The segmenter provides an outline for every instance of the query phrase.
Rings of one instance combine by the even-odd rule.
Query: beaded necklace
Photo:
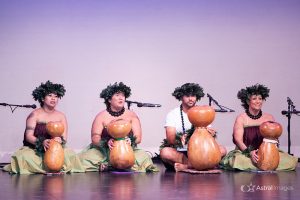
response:
[[[257,115],[252,115],[249,111],[249,109],[247,109],[246,112],[247,116],[254,120],[255,120],[259,119],[262,115],[262,111],[261,109]]]
[[[108,109],[106,109],[108,113],[112,116],[117,117],[122,115],[125,111],[125,107],[124,107],[119,111],[118,112],[112,111],[110,106],[108,107],[106,108]]]
[[[183,108],[181,103],[180,107],[180,111],[182,126],[183,134],[185,134],[185,128],[183,114]]]

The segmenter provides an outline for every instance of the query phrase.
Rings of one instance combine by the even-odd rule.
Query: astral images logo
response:
[[[241,188],[240,188],[242,192],[254,192],[255,190],[255,186],[257,185],[253,185],[251,181],[250,185],[241,185]]]
[[[247,192],[264,191],[273,191],[278,190],[287,191],[294,190],[293,186],[282,186],[266,185],[253,185],[252,182],[248,185],[240,185],[242,186],[240,188],[242,192]]]

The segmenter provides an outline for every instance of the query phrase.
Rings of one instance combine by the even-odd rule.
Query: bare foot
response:
[[[108,164],[102,164],[104,163],[100,164],[99,169],[100,172],[108,171]]]
[[[174,166],[176,172],[182,171],[188,169],[188,165],[187,164],[175,163]]]

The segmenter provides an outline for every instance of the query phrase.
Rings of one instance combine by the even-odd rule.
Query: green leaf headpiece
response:
[[[256,84],[251,86],[250,86],[240,90],[237,95],[238,99],[240,99],[245,110],[247,110],[249,108],[248,101],[249,101],[251,96],[254,95],[261,95],[262,99],[265,100],[267,100],[265,99],[270,96],[269,95],[270,90],[265,86],[260,84]]]
[[[51,82],[49,80],[45,83],[41,83],[41,85],[34,90],[33,89],[32,95],[34,99],[34,100],[39,102],[42,107],[43,105],[43,101],[46,95],[52,93],[56,94],[59,98],[63,97],[66,91],[63,85],[59,84],[55,84]]]
[[[108,100],[109,101],[115,93],[121,92],[124,93],[126,99],[127,98],[131,95],[131,88],[127,86],[122,82],[118,83],[116,82],[113,84],[108,85],[105,89],[104,88],[100,94],[100,98],[103,98],[105,100],[105,104],[108,106],[109,104]]]
[[[197,101],[201,99],[204,96],[203,89],[202,87],[195,83],[186,83],[180,87],[177,87],[172,94],[176,99],[180,101],[181,99],[184,95],[189,96],[191,95],[196,96]]]

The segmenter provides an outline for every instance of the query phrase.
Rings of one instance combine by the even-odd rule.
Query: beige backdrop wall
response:
[[[267,85],[272,91],[263,108],[264,112],[272,113],[285,130],[280,139],[281,148],[287,152],[287,118],[280,113],[287,108],[287,96],[292,99],[296,107],[300,109],[300,96],[298,88],[300,84],[300,46],[299,1],[179,1],[175,0],[153,1],[40,1],[26,1],[0,1],[0,103],[23,104],[38,104],[32,100],[31,91],[42,82],[49,80],[64,84],[67,90],[66,95],[59,103],[58,109],[66,113],[69,124],[69,147],[79,151],[89,144],[91,124],[96,114],[105,107],[99,96],[101,90],[110,83],[122,81],[132,88],[132,95],[129,100],[161,104],[162,108],[143,108],[131,107],[139,115],[143,130],[143,140],[140,146],[153,153],[158,153],[158,148],[164,136],[164,123],[167,112],[179,104],[171,95],[175,87],[187,82],[197,82],[204,88],[204,92],[213,96],[219,103],[237,111],[232,113],[218,113],[213,125],[219,132],[218,141],[229,148],[233,149],[232,136],[232,127],[236,116],[243,110],[236,96],[238,90],[246,86],[258,83]],[[28,108],[18,108],[12,114],[9,107],[0,106],[1,129],[0,134],[0,158],[2,162],[9,160],[9,155],[22,145],[26,117],[32,110]],[[291,152],[300,157],[300,116],[293,115],[291,121],[291,137],[292,141]],[[206,95],[198,104],[209,104]]]

